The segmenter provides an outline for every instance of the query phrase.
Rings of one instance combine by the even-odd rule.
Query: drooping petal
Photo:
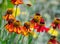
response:
[[[24,26],[21,26],[20,28],[22,32],[23,35],[26,36],[27,36],[28,32]]]
[[[13,29],[9,29],[8,31],[11,32],[13,32]]]
[[[20,34],[21,32],[21,30],[19,26],[17,29],[17,33]]]
[[[17,30],[17,29],[18,28],[14,27],[14,31],[16,34]]]

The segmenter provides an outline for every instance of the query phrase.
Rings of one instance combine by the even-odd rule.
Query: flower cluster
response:
[[[21,35],[28,36],[29,34],[29,33],[33,35],[34,37],[35,35],[35,33],[31,31],[30,27],[32,27],[30,22],[23,23],[25,24],[22,26],[21,27],[21,23],[18,19],[17,21],[13,15],[12,16],[13,10],[12,9],[8,9],[6,13],[3,17],[3,20],[4,18],[7,22],[6,26],[5,24],[6,31],[7,29],[10,33],[14,32],[18,34],[23,34]]]
[[[42,16],[38,13],[36,13],[33,19],[30,21],[34,29],[38,32],[45,32],[49,34],[54,36],[58,36],[58,30],[57,32],[56,28],[60,29],[60,19],[56,18],[54,20],[51,24],[51,26],[47,28],[45,25],[45,21]]]
[[[13,11],[12,9],[8,9],[6,13],[3,17],[8,23],[5,25],[5,28],[10,32],[14,32],[20,34],[20,33],[26,36],[30,34],[27,33],[31,33],[33,36],[35,32],[33,31],[34,29],[38,32],[45,32],[50,34],[56,36],[58,35],[58,31],[54,29],[56,29],[58,27],[59,30],[60,28],[60,19],[57,19],[57,18],[52,22],[51,27],[47,28],[45,25],[45,21],[42,16],[38,13],[36,13],[32,19],[33,20],[31,20],[28,22],[24,23],[23,27],[22,25],[21,27],[21,22],[15,19],[16,18],[12,15]]]

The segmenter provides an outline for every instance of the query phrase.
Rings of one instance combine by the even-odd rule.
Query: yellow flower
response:
[[[58,31],[56,29],[50,28],[51,29],[47,32],[50,34],[54,36],[58,36]]]
[[[14,9],[13,7],[13,14],[12,14],[15,18],[15,14],[16,12],[16,16],[20,15],[20,8],[17,8],[17,12],[15,7]]]

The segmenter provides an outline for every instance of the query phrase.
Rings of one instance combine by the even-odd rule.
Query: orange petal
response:
[[[9,19],[14,19],[16,18],[12,15],[9,15]]]
[[[15,26],[14,28],[14,32],[17,32],[17,30]]]
[[[19,28],[18,26],[17,31],[16,33],[19,34],[21,33],[20,26]]]
[[[12,3],[16,5],[21,4],[23,4],[23,0],[11,0]]]
[[[8,26],[10,25],[6,24],[5,27],[7,29],[10,27]]]
[[[6,16],[3,16],[3,19],[7,20],[8,19],[8,15],[4,15]]]
[[[13,29],[9,29],[8,31],[11,32],[13,32]]]

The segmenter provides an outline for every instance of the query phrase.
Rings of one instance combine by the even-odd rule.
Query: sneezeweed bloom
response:
[[[22,34],[25,36],[28,36],[28,32],[30,31],[29,27],[30,29],[30,25],[29,22],[24,23],[24,26],[21,27]]]
[[[38,31],[36,32],[45,32],[43,31],[48,32],[49,28],[45,27],[45,22],[43,18],[41,17],[39,22],[41,23],[35,23],[35,24],[34,28]]]
[[[49,28],[46,28],[45,25],[45,21],[39,13],[36,13],[34,17],[31,21],[31,25],[32,23],[35,30],[36,29],[37,32],[45,32],[43,31],[48,32]]]
[[[60,44],[57,40],[56,36],[51,36],[50,41],[49,39],[48,44]]]
[[[11,14],[13,13],[13,9],[11,8],[9,8],[6,13],[3,17],[3,20],[4,18],[7,22],[9,19],[15,19],[15,17]]]
[[[60,19],[56,18],[55,18],[51,25],[51,28],[52,26],[55,30],[58,26],[58,29],[60,29]]]
[[[40,20],[41,17],[39,13],[36,13],[34,17],[30,22],[31,24],[31,28],[32,26],[34,29],[35,24],[37,28],[39,26],[36,24],[39,24]]]
[[[28,32],[26,28],[27,27],[22,26],[20,27],[21,31],[21,34],[25,36],[28,36]]]
[[[30,22],[26,22],[23,24],[25,25],[20,27],[22,34],[23,35],[28,37],[30,33],[31,34],[32,34],[33,37],[36,37],[36,34],[35,33],[31,31],[30,26]]]
[[[20,34],[21,32],[20,25],[21,25],[20,21],[16,20],[17,21],[14,21],[13,25],[14,23],[13,27],[14,26],[13,28],[15,29],[13,29],[15,33]]]
[[[30,33],[35,39],[37,36],[38,35],[34,32],[33,31],[32,29],[31,31],[30,22],[26,22],[25,24],[24,22],[24,27],[26,27],[28,36]]]
[[[10,32],[14,32],[18,34],[22,33],[21,32],[20,27],[20,22],[12,19],[11,18],[5,26],[6,29]]]
[[[14,28],[13,24],[14,20],[13,19],[9,19],[7,25],[6,23],[5,27],[9,32],[13,32],[13,26]]]
[[[15,5],[23,4],[23,0],[11,0],[11,3]]]

